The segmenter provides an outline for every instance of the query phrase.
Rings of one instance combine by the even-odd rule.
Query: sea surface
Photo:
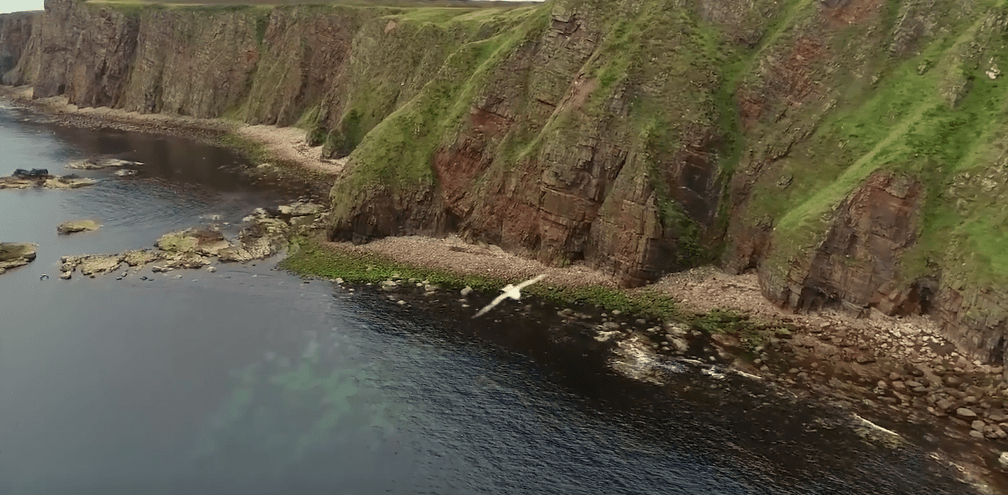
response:
[[[247,265],[222,264],[217,271],[142,272],[63,281],[56,278],[59,256],[148,248],[164,232],[214,222],[232,231],[252,209],[296,199],[300,192],[281,185],[255,184],[243,175],[244,160],[230,151],[179,138],[129,132],[61,127],[24,111],[0,107],[0,175],[18,168],[47,168],[52,174],[72,173],[64,165],[85,158],[117,158],[141,162],[136,176],[118,177],[113,170],[77,172],[100,180],[92,187],[68,191],[0,190],[0,240],[39,243],[37,260],[0,276],[0,494],[16,495],[488,493],[633,494],[871,494],[974,493],[947,467],[913,445],[896,450],[865,442],[829,410],[786,400],[758,385],[685,371],[661,387],[615,375],[600,355],[573,338],[559,343],[550,327],[556,308],[534,301],[538,318],[508,317],[473,321],[452,297],[430,307],[418,296],[402,307],[371,287],[346,288],[327,281],[302,279],[275,269],[276,259]],[[97,218],[104,226],[97,232],[58,237],[55,226],[73,218]]]

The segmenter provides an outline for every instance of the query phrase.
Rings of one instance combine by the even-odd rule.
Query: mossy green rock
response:
[[[177,254],[190,253],[211,256],[215,256],[220,251],[229,247],[230,243],[226,240],[221,232],[213,229],[199,228],[168,233],[157,239],[156,246],[162,251],[169,254]]]
[[[95,231],[99,229],[101,225],[96,221],[88,219],[83,219],[79,220],[73,220],[62,223],[57,228],[57,233],[63,235],[80,232]]]

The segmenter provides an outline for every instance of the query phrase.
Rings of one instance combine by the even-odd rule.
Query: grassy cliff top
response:
[[[156,1],[140,0],[84,0],[88,3],[98,4],[168,5],[177,6],[280,6],[305,5],[379,6],[392,7],[447,7],[471,9],[511,7],[544,3],[540,1],[508,0],[383,0],[378,1],[360,0],[195,0],[160,0]]]

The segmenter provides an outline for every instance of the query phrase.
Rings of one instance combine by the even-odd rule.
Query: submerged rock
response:
[[[73,220],[62,223],[57,228],[57,233],[63,235],[80,232],[89,231],[94,231],[99,229],[101,225],[96,221],[88,219],[81,219],[79,220]]]
[[[128,166],[138,166],[143,164],[140,162],[117,159],[103,159],[99,160],[91,159],[86,159],[81,161],[71,162],[66,168],[88,170],[92,170],[110,168],[116,168]]]
[[[0,274],[5,273],[8,269],[25,265],[36,259],[37,248],[37,244],[27,243],[6,243],[0,242]]]
[[[47,179],[45,181],[42,185],[42,187],[50,189],[74,189],[89,186],[94,184],[98,181],[88,178],[83,178],[72,175],[65,176],[58,176]]]

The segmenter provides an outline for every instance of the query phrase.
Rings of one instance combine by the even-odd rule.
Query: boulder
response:
[[[86,219],[80,219],[78,220],[73,220],[64,222],[57,227],[57,233],[63,235],[80,232],[93,231],[100,229],[100,224],[94,220]]]
[[[162,273],[174,269],[198,269],[210,265],[211,259],[196,253],[190,252],[175,255],[168,258],[161,268]]]
[[[677,352],[684,353],[689,350],[689,346],[688,342],[684,339],[679,337],[674,337],[669,341],[672,347],[674,347]]]
[[[43,168],[34,168],[30,170],[21,169],[17,169],[13,172],[12,177],[23,178],[34,178],[45,177],[49,175],[48,170]]]
[[[0,242],[0,274],[5,273],[8,269],[25,265],[36,259],[37,248],[37,244],[27,243],[8,243]]]
[[[287,245],[287,240],[286,236],[289,226],[281,220],[269,218],[255,218],[251,226],[247,227],[240,232],[236,241],[229,247],[220,250],[217,254],[220,261],[244,262],[256,259],[262,259],[274,255],[283,247]]]
[[[94,255],[83,258],[77,267],[81,274],[86,276],[102,274],[114,271],[118,269],[122,262],[122,257],[118,255]]]
[[[301,216],[314,215],[322,211],[323,207],[317,204],[309,202],[300,202],[287,205],[282,205],[277,208],[280,215],[291,217],[297,217]]]
[[[169,254],[177,254],[192,253],[207,256],[215,256],[230,245],[221,232],[210,228],[197,228],[163,234],[157,241],[156,245],[159,249]]]
[[[131,267],[141,266],[162,259],[162,257],[160,253],[144,249],[134,250],[123,252],[123,261]]]

